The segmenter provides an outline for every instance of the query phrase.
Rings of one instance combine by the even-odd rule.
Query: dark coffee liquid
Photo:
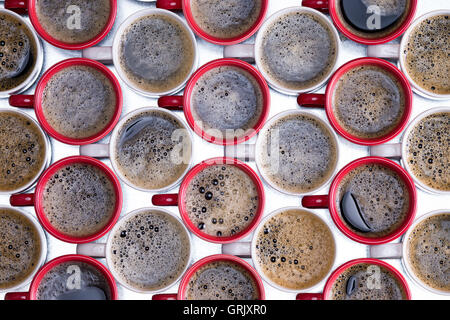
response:
[[[264,70],[274,83],[282,87],[292,90],[303,90],[315,86],[324,80],[331,73],[337,58],[337,40],[333,32],[327,24],[318,16],[310,13],[292,12],[279,17],[268,27],[263,36],[261,42],[261,62]]]
[[[407,296],[402,284],[394,274],[383,266],[362,263],[360,264],[356,264],[342,272],[335,281],[332,287],[330,294],[328,298],[334,300],[406,300]],[[348,283],[353,277],[354,281],[354,289],[349,291],[348,288]]]
[[[39,300],[107,300],[111,299],[111,291],[108,282],[103,273],[93,266],[87,263],[76,261],[69,261],[58,265],[49,270],[40,282],[37,289],[36,298]]]
[[[194,273],[188,283],[185,294],[187,300],[257,300],[259,297],[259,292],[257,284],[251,274],[241,266],[235,263],[227,261],[214,261],[203,266]]]
[[[73,66],[64,69],[53,76],[46,85],[43,92],[42,103],[42,107],[45,118],[52,128],[62,135],[75,139],[79,139],[88,138],[100,133],[113,119],[117,103],[117,99],[112,82],[101,72],[91,67],[85,66]]]
[[[406,43],[404,54],[406,54],[404,61],[408,74],[416,84],[428,92],[436,94],[450,94],[450,61],[449,57],[450,47],[450,39],[449,35],[450,23],[449,15],[439,15],[426,19],[416,26],[411,33]]]
[[[170,91],[181,85],[188,76],[194,64],[195,49],[195,45],[185,27],[182,23],[175,19],[166,15],[158,14],[153,14],[141,18],[132,23],[126,30],[122,36],[119,51],[120,49],[119,57],[121,66],[126,74],[128,79],[141,90],[154,93]]]
[[[338,190],[336,196],[336,207],[340,215],[342,216],[340,205],[343,197],[346,192],[351,192],[359,207],[362,216],[372,231],[363,233],[353,228],[350,224],[345,224],[356,233],[371,238],[375,238],[385,236],[393,233],[403,224],[407,217],[410,206],[410,196],[406,185],[397,173],[387,167],[380,165],[370,164],[357,167],[348,173],[339,184]]]
[[[21,188],[33,181],[45,165],[46,161],[46,144],[44,136],[35,123],[23,115],[16,112],[8,111],[0,111],[0,192],[9,192]]]
[[[371,65],[357,67],[346,72],[338,81],[335,88],[333,98],[333,112],[340,126],[346,131],[352,135],[362,139],[373,139],[382,137],[387,135],[397,128],[403,117],[405,110],[406,100],[403,88],[394,75],[380,67]]]
[[[260,14],[262,6],[262,0],[193,0],[195,1],[190,1],[192,13],[195,21],[203,31],[217,38],[227,39],[237,37],[248,31],[256,22]]]
[[[450,143],[449,139],[450,131],[450,112],[443,112],[430,115],[421,120],[416,124],[407,137],[406,148],[406,164],[411,170],[414,176],[429,187],[441,191],[450,191],[450,170],[449,166],[450,160]]]
[[[22,22],[15,17],[5,12],[0,12],[0,92],[10,90],[20,85],[28,79],[36,65],[37,53],[37,45],[35,41],[31,30]]]
[[[21,213],[13,209],[5,208],[0,208],[0,290],[14,287],[26,279],[29,275],[35,271],[39,263],[41,253],[43,249],[39,234],[39,232],[31,221]]]
[[[256,260],[265,276],[280,286],[294,290],[306,289],[320,282],[332,268],[335,257],[335,242],[330,229],[321,219],[306,211],[299,209],[290,209],[281,212],[270,218],[259,231],[255,243]]]
[[[435,289],[450,292],[450,276],[449,272],[450,268],[450,213],[447,212],[432,216],[419,223],[410,234],[408,239],[407,258],[412,267],[414,273],[422,282]]]
[[[51,225],[61,233],[75,237],[84,237],[93,235],[103,229],[110,221],[114,213],[116,202],[116,193],[112,182],[108,176],[101,170],[98,167],[88,164],[77,163],[60,168],[49,180],[45,186],[42,202],[44,212]]]
[[[188,186],[185,199],[185,205],[190,219],[198,229],[207,234],[214,236],[233,236],[245,230],[252,222],[258,210],[259,204],[259,194],[256,186],[252,179],[242,170],[235,166],[225,164],[221,165],[217,164],[206,168],[197,174],[191,181]]]
[[[107,25],[111,12],[111,0],[36,0],[36,12],[39,22],[43,28],[50,36],[59,41],[66,43],[74,44],[87,42],[98,36]]]

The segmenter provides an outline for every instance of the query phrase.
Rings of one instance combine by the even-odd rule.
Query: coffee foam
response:
[[[114,213],[116,202],[116,193],[112,182],[108,176],[101,170],[95,166],[89,164],[75,163],[63,167],[50,177],[44,188],[42,203],[44,213],[51,225],[61,233],[75,237],[84,237],[93,235],[103,229],[111,219]]]
[[[449,171],[450,156],[449,152],[450,146],[450,142],[448,138],[450,133],[450,112],[443,112],[430,115],[424,118],[417,123],[408,135],[406,145],[406,164],[410,169],[415,177],[427,186],[440,191],[450,191],[450,169]]]
[[[257,284],[249,272],[238,264],[227,261],[215,261],[207,264],[198,269],[191,277],[187,286],[185,294],[187,300],[257,300],[259,297],[259,292]]]
[[[321,219],[306,211],[299,209],[290,209],[281,212],[270,218],[259,231],[255,243],[256,261],[264,275],[279,286],[294,290],[306,289],[318,283],[326,276],[333,266],[335,255],[335,241],[329,228]]]
[[[195,44],[192,40],[190,35],[183,24],[174,18],[161,14],[153,14],[138,19],[131,24],[124,32],[121,39],[119,57],[121,66],[129,80],[140,89],[149,92],[164,92],[172,90],[179,86],[188,76],[194,64],[195,48]]]
[[[132,216],[124,218],[112,236],[110,252],[113,268],[128,285],[137,289],[154,291],[170,285],[181,275],[189,261],[190,251],[188,235],[179,221],[170,215],[160,211],[149,209]]]
[[[22,188],[36,178],[36,176],[44,165],[46,160],[46,145],[45,138],[35,123],[19,113],[6,111],[0,111],[0,192],[7,192]]]
[[[295,114],[285,116],[274,122],[271,126],[260,133],[261,146],[260,155],[261,160],[259,164],[261,169],[267,176],[268,180],[279,188],[290,193],[305,193],[313,190],[317,188],[328,180],[334,172],[337,162],[337,145],[333,135],[325,125],[314,117],[306,114]]]
[[[245,230],[250,225],[258,211],[259,205],[259,196],[257,187],[249,175],[235,165],[221,164],[207,167],[197,174],[190,182],[187,188],[185,200],[185,204],[186,210],[192,223],[203,232],[212,236],[224,237],[233,236]]]
[[[335,300],[407,300],[407,295],[401,283],[392,272],[383,266],[365,263],[361,263],[352,266],[341,273],[335,281],[332,287],[329,298]],[[351,276],[356,278],[355,289],[350,296],[346,292],[347,284]]]
[[[446,212],[426,218],[417,225],[410,234],[407,243],[408,245],[407,250],[408,254],[407,258],[412,267],[414,273],[422,282],[435,289],[447,292],[450,292],[450,281],[449,277],[450,263],[450,213]]]
[[[262,7],[262,0],[193,0],[195,1],[190,1],[192,13],[195,21],[203,31],[217,38],[227,39],[237,37],[249,30],[256,22],[260,14]]]
[[[448,34],[450,27],[450,21],[449,14],[433,16],[426,19],[414,27],[407,40],[404,51],[405,56],[404,61],[407,72],[414,82],[423,89],[434,94],[450,94],[450,60],[448,54],[450,50],[450,40]]]
[[[372,232],[364,233],[360,232],[348,225],[342,217],[343,222],[354,232],[365,237],[376,238],[391,234],[397,230],[406,220],[410,207],[410,196],[406,184],[396,172],[385,166],[377,164],[369,164],[360,166],[347,173],[340,183],[336,195],[336,206],[338,213],[342,216],[340,204],[345,193],[350,191],[356,200],[363,216],[368,225],[372,228]]]
[[[295,11],[280,16],[268,26],[262,38],[260,52],[262,67],[270,79],[278,85],[289,90],[303,90],[314,86],[325,80],[331,72],[337,59],[337,40],[333,32],[327,24],[314,14]]]
[[[36,12],[38,20],[41,25],[50,36],[59,41],[66,43],[74,44],[83,43],[91,40],[98,36],[107,25],[111,11],[111,0],[98,0],[94,1],[90,0],[36,0]],[[76,21],[75,17],[79,17],[80,25],[74,25],[73,21]],[[79,16],[77,11],[73,10],[73,6],[77,7],[79,11]]]
[[[354,68],[346,72],[338,81],[335,88],[333,98],[333,112],[339,124],[349,133],[359,138],[366,139],[380,138],[390,133],[397,128],[402,119],[405,112],[406,102],[405,92],[395,76],[389,72],[380,67],[372,65],[366,65]]]
[[[215,129],[222,131],[222,136],[229,139],[242,136],[256,125],[261,116],[264,102],[262,90],[257,82],[251,74],[241,68],[229,66],[223,66],[213,69],[207,72],[199,78],[195,85],[191,99],[193,115],[197,122],[201,122],[205,130]]]
[[[0,289],[5,289],[13,287],[24,281],[31,273],[35,271],[38,265],[43,248],[38,231],[35,226],[29,219],[19,212],[15,210],[7,208],[0,208]]]
[[[64,136],[76,139],[81,139],[91,137],[101,132],[112,121],[116,109],[117,99],[112,82],[101,72],[91,67],[85,66],[72,66],[62,70],[57,73],[49,80],[44,89],[42,99],[42,107],[45,118],[51,127]]]
[[[140,188],[149,189],[160,189],[169,186],[178,180],[183,174],[189,164],[186,159],[190,159],[191,145],[190,137],[188,132],[179,120],[173,116],[165,112],[157,110],[151,110],[140,113],[129,119],[125,123],[118,133],[115,148],[114,157],[118,165],[118,169],[122,175]],[[178,156],[177,149],[182,146],[185,159],[178,159],[174,159]],[[176,135],[181,132],[180,140]],[[178,163],[174,160],[183,160]]]

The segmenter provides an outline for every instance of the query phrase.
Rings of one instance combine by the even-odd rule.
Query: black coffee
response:
[[[66,43],[74,44],[87,42],[93,39],[101,33],[106,28],[111,12],[111,5],[112,1],[108,0],[36,0],[36,13],[39,22],[43,28],[50,36],[59,41]]]
[[[21,21],[3,10],[0,14],[0,92],[10,90],[20,85],[28,79],[36,65],[37,53],[37,45],[35,41],[31,30]]]
[[[44,167],[46,163],[46,139],[36,124],[20,113],[9,111],[0,111],[0,192],[8,192],[16,190],[25,186],[32,182]]]
[[[402,284],[394,274],[385,267],[373,264],[361,263],[352,266],[341,273],[335,281],[332,287],[330,294],[328,298],[334,300],[407,300],[407,295]]]
[[[188,76],[194,64],[195,50],[195,45],[184,25],[176,19],[166,15],[160,14],[152,14],[138,19],[129,26],[124,33],[121,38],[119,58],[121,66],[130,81],[141,90],[154,93],[165,92],[170,91],[181,85]]]
[[[153,209],[147,209],[123,221],[113,235],[110,251],[113,268],[127,284],[139,290],[154,291],[168,286],[174,283],[184,271],[189,261],[190,253],[189,236],[179,221],[175,218],[166,213]]]
[[[223,66],[211,70],[202,75],[196,83],[193,92],[191,100],[191,106],[197,125],[201,125],[203,130],[214,133],[214,130],[220,131],[222,137],[229,139],[237,137],[242,137],[257,124],[262,114],[264,101],[262,91],[258,83],[252,75],[246,71],[240,68],[228,66]]]
[[[442,112],[427,116],[417,123],[408,135],[406,145],[406,164],[411,170],[414,176],[429,187],[441,191],[450,191],[450,153],[449,155],[450,142],[448,138],[450,133],[450,112]]]
[[[203,31],[217,38],[227,39],[237,37],[248,31],[256,22],[260,14],[262,7],[262,0],[196,0],[190,1],[192,13],[195,21]]]
[[[283,15],[279,17],[268,26],[262,38],[260,51],[262,67],[273,82],[282,87],[291,90],[302,90],[313,87],[326,79],[332,71],[337,58],[337,46],[338,40],[335,36],[332,29],[321,18],[314,14],[295,11]]]
[[[410,206],[410,196],[406,184],[396,172],[389,168],[382,165],[374,164],[369,164],[360,166],[350,171],[340,182],[336,196],[336,207],[338,212],[342,216],[340,204],[345,193],[351,192],[360,209],[361,215],[372,231],[364,233],[356,229],[343,218],[342,218],[346,225],[356,233],[371,238],[382,237],[390,234],[396,231],[407,219]]]
[[[214,261],[203,266],[194,273],[188,283],[185,294],[187,300],[257,300],[259,297],[259,290],[257,284],[251,274],[243,267],[231,261]]]
[[[91,67],[81,65],[68,67],[57,73],[49,80],[44,89],[42,99],[42,107],[45,118],[51,127],[64,136],[76,139],[88,138],[94,136],[104,130],[112,120],[114,116],[117,104],[117,99],[112,82],[101,72]]]
[[[372,65],[367,65],[354,68],[345,73],[338,81],[335,88],[333,98],[333,112],[340,126],[348,133],[361,139],[373,139],[382,137],[387,135],[397,128],[403,117],[406,105],[406,98],[403,88],[394,75],[380,67]]]
[[[108,281],[103,273],[90,264],[77,261],[70,261],[59,264],[48,271],[40,282],[37,289],[36,298],[39,300],[107,300],[111,299],[111,290],[109,286]]]
[[[48,181],[45,186],[42,201],[43,210],[51,225],[61,233],[74,237],[84,237],[93,235],[103,229],[111,220],[115,210],[117,196],[113,183],[107,175],[97,167],[93,165],[82,163],[75,163],[64,167],[58,170]]]
[[[5,208],[0,208],[0,290],[13,287],[21,283],[33,273],[38,266],[42,250],[42,244],[40,239],[39,232],[34,224],[25,216],[21,213],[13,209]]]
[[[428,92],[436,94],[450,94],[450,61],[449,57],[450,47],[449,31],[450,27],[450,20],[448,14],[441,14],[424,20],[413,29],[406,43],[404,54],[406,54],[404,60],[408,75],[410,76],[415,83]]]

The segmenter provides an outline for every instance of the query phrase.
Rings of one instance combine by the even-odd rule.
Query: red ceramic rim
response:
[[[192,75],[187,84],[184,93],[183,100],[184,112],[187,122],[194,132],[205,140],[212,143],[220,145],[232,145],[241,143],[247,141],[258,133],[264,125],[269,113],[270,107],[270,93],[269,88],[265,80],[258,70],[249,64],[241,60],[230,58],[222,58],[207,63],[201,67]],[[196,83],[206,72],[223,66],[233,66],[244,70],[254,77],[259,85],[263,95],[263,111],[258,121],[253,128],[251,133],[242,137],[231,139],[221,139],[210,135],[197,125],[192,114],[191,103],[191,97]]]
[[[268,8],[269,0],[263,0],[262,2],[260,14],[255,22],[252,27],[251,27],[241,35],[231,38],[226,39],[215,37],[207,33],[199,27],[194,18],[192,13],[190,4],[190,0],[183,0],[182,4],[183,6],[183,10],[186,20],[193,31],[199,36],[209,42],[214,44],[223,45],[231,45],[239,43],[244,41],[249,38],[260,28],[264,21]]]
[[[44,276],[52,269],[56,266],[63,263],[71,261],[81,262],[89,264],[95,268],[103,274],[108,283],[108,287],[110,288],[111,300],[118,300],[118,292],[117,287],[115,281],[113,277],[109,271],[103,264],[92,258],[87,256],[81,255],[72,254],[58,257],[46,263],[38,272],[35,276],[30,286],[29,294],[30,300],[36,300],[37,296],[37,290]]]
[[[329,200],[328,205],[331,216],[334,222],[341,232],[351,239],[363,244],[374,245],[383,244],[394,240],[402,235],[412,224],[415,218],[417,202],[417,196],[414,182],[407,172],[401,166],[390,160],[380,157],[364,157],[351,162],[342,169],[341,169],[332,182],[329,193]],[[359,235],[349,228],[345,224],[337,210],[336,205],[337,198],[336,197],[339,185],[343,178],[351,171],[356,168],[368,164],[376,164],[381,165],[390,169],[397,173],[402,179],[406,185],[410,198],[408,216],[399,228],[390,234],[377,238],[370,238]]]
[[[401,35],[407,30],[411,23],[414,18],[416,12],[418,0],[411,0],[411,6],[408,14],[404,22],[399,27],[389,34],[380,38],[373,39],[369,39],[361,37],[356,35],[346,28],[339,18],[337,11],[336,0],[329,0],[329,13],[333,21],[336,26],[345,36],[354,41],[362,44],[369,45],[376,45],[385,43],[391,41],[395,39]]]
[[[339,276],[346,270],[351,267],[358,264],[372,264],[377,265],[383,267],[387,269],[399,280],[402,285],[406,295],[407,300],[411,300],[411,292],[408,284],[406,280],[400,272],[395,268],[389,264],[381,260],[370,258],[362,258],[360,259],[356,259],[349,261],[345,263],[339,267],[331,274],[326,283],[324,288],[323,295],[324,300],[328,300],[334,283]]]
[[[261,219],[264,211],[265,201],[265,194],[263,185],[257,174],[247,165],[239,160],[223,157],[219,157],[206,160],[193,167],[187,174],[181,183],[178,198],[178,205],[181,216],[186,225],[195,235],[204,240],[214,243],[223,244],[232,242],[240,239],[246,236],[255,229]],[[233,165],[245,172],[252,180],[257,188],[258,196],[258,208],[252,221],[247,228],[233,236],[223,237],[218,237],[209,235],[201,231],[192,223],[186,210],[184,198],[185,199],[188,187],[192,179],[200,172],[206,168],[213,165],[220,165],[222,164]]]
[[[123,201],[122,190],[119,181],[111,169],[100,161],[91,157],[83,156],[72,156],[60,160],[55,163],[46,170],[41,177],[36,187],[34,204],[37,216],[42,226],[52,235],[60,240],[71,243],[87,243],[98,239],[105,235],[112,228],[119,218],[121,212]],[[42,201],[46,185],[50,178],[59,170],[65,166],[79,163],[83,163],[95,166],[104,172],[113,184],[116,197],[116,204],[114,209],[114,213],[107,225],[100,231],[92,235],[84,237],[75,237],[61,233],[50,223],[45,214],[43,208]]]
[[[110,0],[111,4],[111,9],[107,24],[105,26],[99,34],[92,39],[86,42],[72,44],[63,42],[56,39],[51,36],[41,25],[37,16],[36,9],[36,0],[29,0],[28,7],[29,14],[30,20],[34,27],[41,37],[51,44],[57,47],[68,50],[81,50],[93,46],[103,40],[113,27],[117,13],[117,0]]]
[[[342,66],[334,73],[329,82],[326,89],[326,101],[325,105],[326,113],[330,123],[339,134],[350,141],[357,144],[370,146],[384,143],[392,139],[402,132],[407,125],[412,112],[413,98],[412,90],[409,82],[401,71],[391,63],[379,58],[359,58],[348,62]],[[349,71],[355,68],[364,65],[371,65],[379,67],[394,75],[401,85],[405,95],[405,109],[400,123],[392,131],[381,137],[369,139],[363,139],[355,136],[349,133],[340,125],[335,116],[333,110],[333,97],[335,88],[340,78]]]
[[[177,300],[185,300],[185,292],[191,278],[195,272],[203,266],[217,261],[225,261],[235,263],[247,270],[250,274],[258,287],[259,295],[259,300],[265,300],[265,293],[264,286],[261,279],[259,275],[256,271],[252,266],[242,259],[235,256],[222,254],[217,254],[215,255],[208,256],[198,261],[194,264],[187,270],[180,283],[178,293]]]
[[[113,73],[104,65],[96,61],[84,58],[71,58],[57,63],[44,73],[39,81],[35,93],[34,100],[34,106],[37,118],[41,125],[48,134],[57,140],[67,144],[76,145],[84,145],[93,143],[99,141],[111,132],[119,120],[122,112],[123,100],[123,94],[119,82]],[[72,66],[86,66],[91,67],[103,73],[108,78],[112,85],[116,95],[116,104],[114,116],[108,124],[100,132],[93,136],[81,139],[77,139],[66,137],[55,130],[47,121],[44,114],[42,106],[42,98],[44,90],[49,80],[57,73],[62,70]]]

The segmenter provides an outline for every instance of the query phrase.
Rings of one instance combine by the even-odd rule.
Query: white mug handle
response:
[[[390,59],[399,59],[400,55],[400,44],[381,44],[383,45],[378,45],[368,46],[367,51],[367,55],[368,57],[372,57]]]
[[[82,50],[82,57],[98,61],[104,64],[113,64],[113,58],[112,47],[110,46],[101,46],[103,47],[98,46],[100,47],[92,47]]]
[[[244,161],[254,161],[255,159],[255,153],[256,145],[254,144],[238,144],[240,145],[235,145],[225,146],[224,151],[224,156],[229,158],[233,158]]]
[[[389,243],[387,244],[370,246],[369,249],[369,255],[371,258],[384,259],[395,259],[402,258],[403,254],[402,247],[403,247],[403,243],[399,242],[401,243]]]
[[[399,143],[396,143],[392,144],[386,144],[371,146],[370,149],[370,155],[373,156],[384,157],[389,158],[400,159],[402,156],[402,145]]]
[[[251,242],[235,242],[233,243],[223,244],[222,247],[222,253],[224,254],[238,256],[242,258],[251,258]]]
[[[236,58],[250,63],[254,63],[255,61],[255,45],[253,44],[236,44],[238,45],[225,46],[223,50],[223,54],[224,58]]]
[[[106,256],[106,244],[104,243],[85,243],[83,244],[78,244],[76,248],[76,250],[77,254],[84,255],[96,258],[105,258]]]
[[[107,158],[110,156],[109,151],[109,144],[105,144],[97,143],[96,144],[92,144],[84,145],[80,146],[79,151],[80,155],[85,156],[87,156],[97,158]]]

